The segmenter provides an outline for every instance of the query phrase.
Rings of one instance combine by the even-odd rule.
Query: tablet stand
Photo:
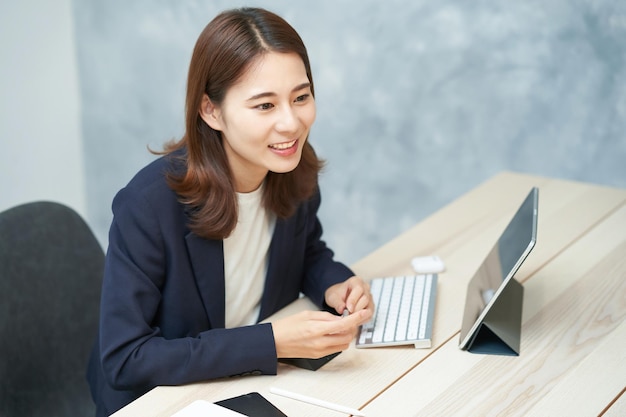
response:
[[[523,296],[523,286],[512,277],[505,286],[497,299],[496,299],[477,330],[473,339],[469,342],[467,350],[473,353],[519,356],[520,349]]]

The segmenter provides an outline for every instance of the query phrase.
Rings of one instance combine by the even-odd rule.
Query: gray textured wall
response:
[[[22,0],[18,1],[0,1],[0,211],[28,202],[39,200],[50,200],[63,203],[73,208],[82,216],[86,216],[85,181],[83,167],[83,153],[80,117],[80,91],[72,8],[72,0]]]
[[[283,0],[270,2],[248,1],[245,5],[262,5],[282,15],[298,30],[307,45],[312,62],[319,115],[310,140],[328,164],[321,180],[323,199],[321,214],[327,240],[340,258],[349,264],[502,169],[626,187],[626,2],[611,0],[527,0],[519,2],[442,0],[388,1],[359,0],[300,2]],[[134,1],[74,0],[82,101],[89,220],[104,241],[111,217],[109,204],[115,192],[143,165],[152,159],[145,146],[159,147],[165,140],[182,135],[185,80],[191,50],[200,31],[219,10],[245,4],[228,1]]]

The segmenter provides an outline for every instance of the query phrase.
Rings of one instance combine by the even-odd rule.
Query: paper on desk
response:
[[[170,417],[205,417],[209,416],[214,417],[246,417],[245,415],[204,400],[196,400]]]

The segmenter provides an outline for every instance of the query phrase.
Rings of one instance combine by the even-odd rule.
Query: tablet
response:
[[[258,392],[252,392],[250,393],[230,398],[216,402],[216,404],[247,416],[260,417],[287,417],[286,415]]]
[[[498,342],[502,341],[519,354],[519,327],[521,323],[521,309],[522,287],[513,277],[534,247],[537,239],[538,189],[533,187],[469,283],[467,290],[459,347],[468,350],[481,330],[489,334],[496,343],[490,344],[496,351]],[[491,323],[486,323],[485,319],[490,313]]]

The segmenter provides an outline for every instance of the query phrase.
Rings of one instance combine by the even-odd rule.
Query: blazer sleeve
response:
[[[335,261],[333,252],[322,239],[322,234],[323,230],[317,214],[321,203],[321,197],[319,190],[308,203],[306,226],[307,239],[306,246],[304,271],[303,292],[306,295],[317,305],[326,307],[324,297],[325,291],[332,285],[342,282],[355,275],[347,266],[340,262]]]
[[[250,373],[275,374],[277,369],[276,353],[271,325],[265,324],[229,329],[211,329],[205,316],[198,316],[198,321],[207,323],[204,329],[182,330],[180,335],[165,335],[159,325],[159,314],[179,314],[179,311],[160,312],[162,292],[169,280],[181,280],[179,291],[188,291],[190,297],[197,296],[197,289],[191,285],[185,287],[183,274],[176,276],[181,270],[176,271],[168,262],[175,250],[164,239],[164,225],[175,213],[167,211],[167,199],[159,206],[155,198],[150,199],[135,190],[123,189],[115,198],[113,204],[114,217],[110,231],[101,302],[100,341],[100,357],[105,380],[113,389],[134,390],[162,385],[177,385],[226,376]]]

